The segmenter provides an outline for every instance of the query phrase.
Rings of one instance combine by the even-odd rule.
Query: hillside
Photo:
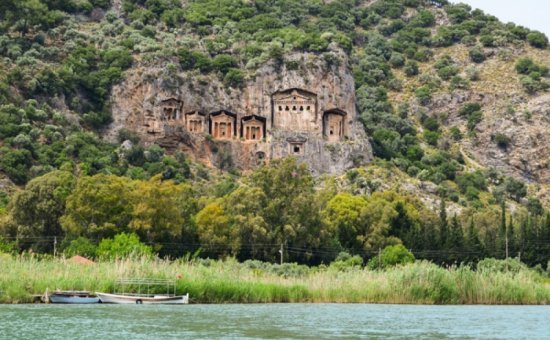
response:
[[[277,245],[283,243],[296,249],[290,260],[315,263],[331,260],[340,250],[371,257],[380,247],[401,242],[421,257],[447,262],[503,255],[502,241],[507,237],[514,238],[513,253],[527,253],[529,264],[543,264],[548,245],[550,194],[550,133],[548,81],[550,54],[546,35],[514,24],[505,24],[479,10],[441,0],[320,1],[170,0],[85,0],[60,2],[51,0],[10,0],[0,3],[0,236],[17,249],[52,250],[51,236],[63,237],[65,248],[75,240],[93,245],[122,232],[133,232],[165,254],[178,255],[201,248],[208,255],[270,260],[277,257]],[[283,118],[286,96],[303,101],[304,118]]]

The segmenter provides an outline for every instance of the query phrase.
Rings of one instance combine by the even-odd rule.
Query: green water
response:
[[[337,338],[354,339],[362,338],[395,339],[550,339],[550,306],[438,306],[331,304],[260,304],[256,305],[197,305],[175,306],[125,305],[0,305],[0,339],[228,339],[333,339]]]

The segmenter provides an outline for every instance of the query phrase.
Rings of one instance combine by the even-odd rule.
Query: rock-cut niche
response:
[[[275,129],[290,131],[302,131],[306,132],[319,131],[320,127],[318,122],[317,103],[317,94],[300,89],[293,88],[287,90],[275,92],[272,96],[272,124]]]
[[[241,124],[241,136],[244,140],[249,141],[255,141],[262,140],[266,135],[266,120],[264,117],[253,115],[249,116],[242,117]]]
[[[227,140],[232,139],[237,133],[236,118],[236,114],[231,112],[222,110],[210,114],[210,123],[209,125],[210,133],[214,139]]]
[[[185,126],[187,130],[191,133],[204,133],[206,130],[207,122],[205,114],[199,111],[193,111],[185,114]]]
[[[335,142],[342,141],[346,134],[345,128],[346,112],[342,110],[338,109],[332,109],[324,112],[323,115],[323,134],[329,142]]]
[[[160,120],[168,122],[179,122],[183,119],[181,111],[182,111],[183,102],[177,99],[173,98],[169,98],[160,102]]]

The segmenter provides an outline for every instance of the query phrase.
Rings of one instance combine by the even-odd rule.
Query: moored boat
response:
[[[116,281],[117,290],[112,293],[95,292],[102,303],[123,304],[189,304],[189,294],[176,296],[176,280],[148,278],[133,278],[131,279],[121,279]]]
[[[189,294],[178,296],[156,295],[151,296],[145,295],[111,294],[97,292],[96,295],[98,296],[102,303],[125,304],[189,304]]]
[[[51,303],[68,304],[86,304],[99,303],[101,302],[98,296],[93,296],[90,292],[86,291],[56,291],[56,292],[49,294],[48,298]]]

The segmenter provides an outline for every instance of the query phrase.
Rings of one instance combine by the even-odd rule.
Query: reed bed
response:
[[[177,294],[190,293],[191,303],[264,303],[297,302],[430,304],[550,304],[550,283],[540,274],[531,270],[522,270],[513,272],[499,271],[475,271],[466,266],[442,268],[431,263],[422,261],[381,271],[374,271],[358,268],[343,271],[328,267],[312,268],[302,273],[288,276],[246,266],[233,260],[223,261],[210,261],[206,264],[192,261],[171,261],[145,258],[120,260],[84,265],[60,258],[40,259],[30,256],[18,256],[0,255],[0,303],[31,303],[33,294],[42,294],[47,290],[84,290],[106,292],[116,291],[116,279],[137,277],[177,279]]]

